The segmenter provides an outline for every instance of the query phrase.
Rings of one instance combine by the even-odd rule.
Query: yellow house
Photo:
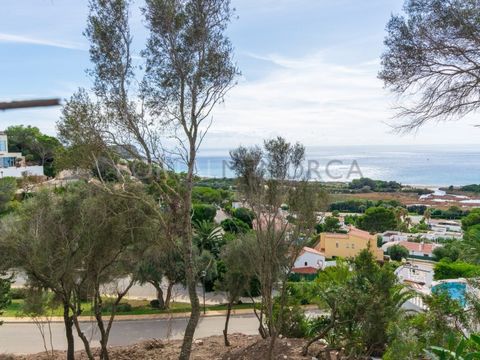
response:
[[[326,258],[340,257],[345,258],[355,257],[361,250],[369,248],[377,260],[383,260],[383,253],[382,249],[377,247],[376,235],[372,235],[368,232],[352,227],[351,226],[347,234],[337,233],[321,233],[319,243],[315,246],[315,250],[325,254]]]

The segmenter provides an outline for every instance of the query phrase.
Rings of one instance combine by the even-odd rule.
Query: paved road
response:
[[[188,319],[184,318],[177,318],[169,320],[144,320],[122,321],[116,322],[112,329],[109,344],[113,346],[127,345],[154,338],[167,339],[165,338],[177,339],[182,338]],[[24,324],[7,323],[0,326],[0,353],[6,353],[23,354],[40,352],[44,350],[42,340],[38,328],[33,324]],[[225,318],[224,316],[201,317],[195,336],[198,338],[222,334]],[[258,323],[254,315],[240,315],[231,317],[229,328],[231,333],[237,332],[249,335],[257,334]],[[65,350],[66,346],[63,324],[59,323],[52,324],[53,342],[54,349]],[[96,324],[84,323],[82,325],[85,332],[92,340],[92,346],[99,346],[97,334],[92,333],[96,328]],[[80,340],[76,337],[76,350],[84,348]]]

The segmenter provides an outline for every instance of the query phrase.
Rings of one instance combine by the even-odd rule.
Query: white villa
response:
[[[25,157],[20,153],[8,153],[8,139],[5,133],[0,131],[0,178],[7,177],[15,177],[19,178],[25,175],[44,176],[43,166],[27,166],[25,161]]]

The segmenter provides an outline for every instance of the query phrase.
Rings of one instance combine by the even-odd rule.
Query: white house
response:
[[[409,252],[409,256],[415,256],[422,257],[433,258],[433,250],[438,247],[443,246],[439,244],[419,242],[401,241],[391,242],[387,243],[382,246],[382,251],[387,252],[389,247],[395,245],[399,245],[405,247]]]
[[[397,231],[386,231],[383,233],[379,235],[382,237],[382,243],[385,243],[395,241],[407,241],[409,237],[409,235],[410,234]]]
[[[43,166],[26,166],[25,157],[20,153],[8,153],[8,140],[7,136],[4,132],[0,132],[0,178],[7,177],[21,177],[27,175],[44,176]]]
[[[318,270],[325,268],[326,264],[326,259],[324,254],[312,248],[307,247],[303,247],[303,248],[300,254],[297,258],[294,264],[294,268],[298,269],[299,268],[314,268]]]

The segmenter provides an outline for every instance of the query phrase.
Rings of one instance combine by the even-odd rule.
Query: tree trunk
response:
[[[302,355],[305,356],[308,354],[308,350],[311,345],[315,342],[326,336],[329,331],[334,327],[334,320],[332,319],[331,323],[318,335],[312,339],[306,344],[302,350]]]
[[[70,310],[69,304],[68,303],[64,303],[63,315],[66,334],[67,344],[67,360],[74,360],[74,356],[75,348],[74,344],[73,327],[73,320],[71,316],[69,316]]]
[[[151,282],[151,284],[155,287],[157,296],[156,294],[156,296],[159,304],[159,309],[166,309],[166,304],[164,300],[163,293],[163,291],[160,284],[156,282]]]
[[[76,314],[73,318],[74,324],[78,335],[82,341],[83,342],[86,354],[89,360],[95,360],[95,359],[92,353],[88,338],[85,335],[81,329],[80,324],[77,317]]]
[[[229,301],[227,311],[226,319],[225,323],[225,327],[223,331],[224,336],[224,340],[225,346],[230,346],[230,344],[228,340],[228,328],[231,312],[232,307],[232,303],[233,302]]]
[[[183,201],[183,225],[184,231],[182,239],[183,245],[185,268],[186,283],[188,290],[191,306],[191,314],[185,332],[180,354],[179,360],[189,360],[195,331],[200,317],[200,304],[196,289],[197,281],[193,253],[191,217],[191,198],[193,186],[193,175],[195,168],[195,164],[196,146],[195,141],[191,140],[190,144],[190,157],[188,165],[188,172],[186,182],[186,189]]]
[[[191,247],[185,251],[188,253],[185,266],[186,281],[191,304],[191,313],[185,332],[180,355],[178,360],[189,360],[191,352],[191,348],[193,341],[194,334],[199,320],[200,314],[200,305],[199,300],[196,289],[196,277],[194,273],[194,267],[193,260],[192,251]]]
[[[168,309],[170,308],[170,303],[172,294],[172,290],[174,285],[174,282],[173,281],[169,281],[168,284],[167,292],[165,300],[165,308]]]
[[[100,359],[103,360],[109,360],[108,348],[107,347],[108,340],[108,336],[106,332],[103,320],[102,311],[102,302],[100,290],[100,284],[96,282],[95,286],[94,303],[94,312],[100,334],[100,346],[101,344]],[[116,311],[115,310],[115,303],[112,307],[112,312]]]

